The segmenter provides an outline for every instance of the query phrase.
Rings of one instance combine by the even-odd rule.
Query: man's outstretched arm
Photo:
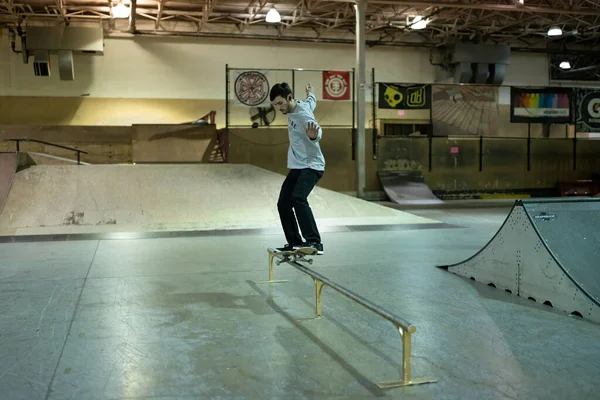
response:
[[[309,83],[306,87],[306,91],[307,95],[306,102],[310,105],[311,111],[314,111],[316,107],[316,97],[314,94],[313,89],[311,84]]]

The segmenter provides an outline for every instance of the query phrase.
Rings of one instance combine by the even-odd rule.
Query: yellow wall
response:
[[[78,98],[68,97],[40,97],[21,96],[17,97],[0,97],[0,125],[92,125],[115,126],[156,123],[161,124],[176,124],[190,122],[203,116],[212,110],[217,110],[217,118],[224,119],[224,102],[219,100],[167,99],[98,98],[82,97]]]

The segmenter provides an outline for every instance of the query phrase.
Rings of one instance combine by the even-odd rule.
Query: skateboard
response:
[[[289,261],[295,262],[300,261],[307,262],[312,265],[314,259],[307,258],[307,256],[312,256],[317,255],[317,250],[311,247],[303,247],[293,251],[284,251],[276,252],[273,254],[283,256],[283,258],[275,260],[277,266],[284,262],[291,262]]]

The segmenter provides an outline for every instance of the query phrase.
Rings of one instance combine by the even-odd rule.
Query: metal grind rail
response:
[[[400,334],[402,342],[402,353],[401,376],[400,380],[382,382],[378,384],[379,388],[385,389],[438,382],[436,379],[426,378],[413,379],[411,376],[411,344],[412,334],[416,332],[416,327],[406,320],[395,315],[385,310],[361,296],[334,282],[322,275],[297,262],[296,260],[306,261],[312,264],[312,261],[300,255],[294,256],[287,259],[285,255],[277,254],[276,249],[268,248],[269,277],[269,281],[264,281],[259,283],[277,283],[286,282],[286,280],[274,280],[274,265],[275,257],[279,259],[278,263],[285,262],[300,271],[308,275],[313,279],[315,286],[316,313],[319,318],[322,314],[322,291],[324,286],[328,286],[343,295],[373,312],[383,318],[391,322]]]

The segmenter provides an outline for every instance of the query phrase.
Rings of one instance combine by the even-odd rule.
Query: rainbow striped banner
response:
[[[551,89],[521,89],[511,88],[512,108],[511,122],[531,122],[531,120],[542,119],[548,122],[568,122],[571,116],[571,109],[570,105],[571,95],[568,90],[559,89],[555,90]]]

